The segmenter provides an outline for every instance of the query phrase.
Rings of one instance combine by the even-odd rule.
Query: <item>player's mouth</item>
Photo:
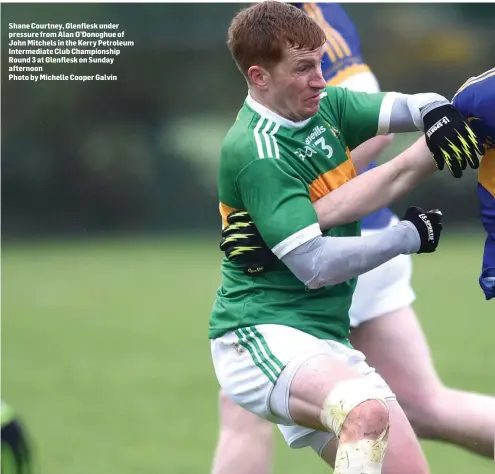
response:
[[[306,99],[306,101],[313,105],[319,103],[320,99],[320,94],[318,91],[318,93]]]

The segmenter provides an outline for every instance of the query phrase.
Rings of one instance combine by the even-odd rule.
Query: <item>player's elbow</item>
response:
[[[324,279],[318,274],[311,279],[305,282],[304,281],[305,285],[308,289],[315,290],[322,288],[326,286],[331,286],[339,284],[344,282],[350,279],[340,274],[331,274],[327,274]]]
[[[394,134],[393,133],[389,133],[391,134],[378,136],[376,138],[380,140],[380,146],[382,150],[383,150],[389,146],[392,142],[394,138]]]

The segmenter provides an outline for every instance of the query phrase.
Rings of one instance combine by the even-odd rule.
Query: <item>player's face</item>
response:
[[[326,84],[322,74],[321,63],[323,52],[323,47],[315,50],[304,50],[293,48],[288,48],[282,61],[272,68],[270,72],[270,78],[268,90],[271,97],[271,101],[276,107],[278,112],[285,117],[293,121],[300,121],[309,118],[317,113],[319,109],[320,93]]]

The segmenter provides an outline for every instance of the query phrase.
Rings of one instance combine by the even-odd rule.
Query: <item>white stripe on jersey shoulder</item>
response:
[[[281,259],[290,252],[300,246],[316,237],[321,236],[322,234],[320,227],[318,223],[315,223],[302,229],[288,237],[271,249],[274,254],[280,259]]]
[[[266,158],[280,158],[279,148],[277,142],[276,136],[275,135],[279,128],[279,125],[270,120],[260,117],[253,131],[254,136],[257,147],[258,155],[260,159]]]
[[[391,117],[392,109],[395,99],[402,94],[394,92],[387,92],[383,98],[380,110],[378,123],[378,127],[376,135],[385,135],[389,133]]]
[[[259,158],[264,158],[263,148],[262,145],[261,138],[259,134],[259,129],[260,129],[262,125],[264,120],[261,116],[254,130],[254,136],[257,147]]]
[[[272,111],[253,99],[249,93],[245,100],[249,107],[253,109],[257,113],[263,117],[277,124],[277,125],[289,128],[302,128],[307,125],[311,118],[305,120],[300,122],[293,122],[283,117]]]

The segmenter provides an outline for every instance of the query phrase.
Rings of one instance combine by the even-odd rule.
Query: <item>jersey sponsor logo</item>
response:
[[[303,161],[307,158],[309,158],[317,153],[316,149],[315,149],[307,144],[304,148],[299,148],[293,152]]]
[[[306,145],[310,145],[310,144],[314,139],[318,137],[323,133],[325,132],[325,127],[318,125],[312,131],[312,132],[305,140]]]
[[[331,146],[327,145],[324,136],[319,136],[327,130],[322,126],[316,126],[306,140],[307,145],[303,148],[299,148],[293,152],[303,161],[307,158],[311,157],[319,152],[323,152],[329,160],[333,155],[333,149]],[[316,138],[317,138],[311,146],[310,142]]]

